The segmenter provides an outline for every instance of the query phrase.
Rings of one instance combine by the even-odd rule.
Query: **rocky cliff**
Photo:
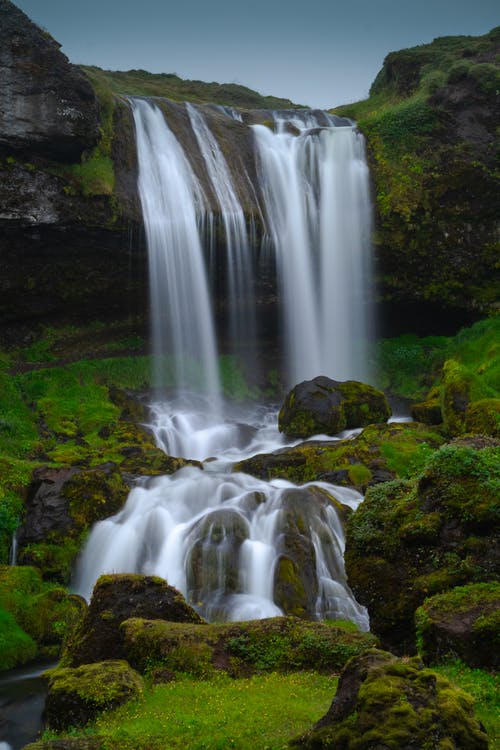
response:
[[[376,199],[377,226],[376,243],[380,290],[385,310],[396,312],[400,321],[407,315],[408,329],[435,331],[439,320],[452,314],[476,316],[493,311],[498,300],[498,208],[500,201],[498,126],[500,119],[500,31],[499,27],[481,37],[445,37],[436,39],[431,43],[389,54],[373,84],[367,100],[340,108],[335,112],[355,118],[367,139]]]
[[[258,233],[261,221],[250,122],[269,120],[269,110],[243,113],[242,121],[227,116],[227,107],[243,94],[223,87],[205,89],[200,82],[183,82],[174,76],[152,76],[140,70],[117,75],[94,68],[80,69],[70,64],[50,35],[33,24],[10,0],[0,0],[0,327],[2,343],[11,344],[41,324],[129,319],[142,329],[147,313],[147,264],[137,192],[137,170],[132,115],[124,94],[165,93],[185,98],[184,83],[199,103],[214,91],[225,108],[204,105],[204,114],[232,167],[237,190],[247,216],[254,215]],[[498,249],[498,158],[496,126],[499,120],[498,65],[499,32],[494,30],[483,38],[450,38],[389,55],[367,101],[343,109],[341,113],[356,118],[367,138],[376,194],[377,218],[376,253],[380,302],[387,322],[396,319],[398,330],[438,330],[445,319],[456,314],[459,323],[493,309],[496,295],[495,266]],[[166,99],[162,104],[183,146],[192,154],[198,152],[184,107]],[[257,295],[272,306],[275,285],[267,268]],[[216,201],[193,156],[194,167],[214,208]],[[287,106],[290,102],[272,99],[273,106]]]

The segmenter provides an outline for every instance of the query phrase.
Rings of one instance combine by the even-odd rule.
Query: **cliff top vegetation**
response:
[[[195,103],[213,103],[221,105],[246,109],[283,109],[300,106],[287,99],[271,96],[263,96],[257,92],[240,84],[209,82],[183,79],[174,73],[164,73],[156,74],[140,69],[125,71],[108,71],[95,66],[80,66],[97,89],[107,87],[115,94],[137,96],[158,96],[177,101],[189,101]]]

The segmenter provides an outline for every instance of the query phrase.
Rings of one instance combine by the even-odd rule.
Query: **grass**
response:
[[[499,678],[498,674],[490,673],[480,669],[471,668],[459,661],[455,661],[445,664],[431,667],[435,671],[444,676],[474,698],[476,716],[484,725],[487,731],[490,743],[489,750],[500,750]]]
[[[441,370],[446,360],[455,360],[465,372],[469,372],[481,397],[492,397],[500,394],[500,316],[494,316],[479,321],[470,327],[463,329],[454,337],[435,336],[421,337],[411,334],[379,341],[377,350],[378,386],[399,395],[414,399],[423,398],[431,387],[438,384]]]
[[[101,97],[103,90],[121,95],[142,96],[156,96],[163,97],[176,101],[189,101],[195,103],[214,103],[223,105],[250,109],[263,108],[280,109],[299,106],[289,100],[272,96],[264,96],[240,84],[208,82],[182,79],[174,73],[153,74],[143,70],[115,71],[103,70],[94,66],[80,66],[89,78]]]
[[[105,713],[84,733],[98,737],[104,750],[114,750],[117,746],[123,750],[157,750],[183,748],[194,750],[224,750],[231,748],[242,750],[279,750],[285,748],[290,739],[310,728],[327,710],[334,696],[337,679],[310,673],[298,673],[287,675],[271,674],[244,679],[233,679],[224,675],[208,681],[197,681],[187,677],[149,689],[142,700],[130,702],[114,711]],[[49,738],[55,735],[46,733]]]

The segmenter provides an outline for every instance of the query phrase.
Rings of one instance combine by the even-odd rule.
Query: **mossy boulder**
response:
[[[348,581],[358,601],[368,608],[372,630],[381,638],[383,644],[398,652],[415,650],[414,614],[425,598],[465,584],[493,580],[497,574],[500,557],[498,538],[494,530],[498,527],[498,498],[500,491],[500,443],[490,438],[477,438],[443,446],[430,457],[421,476],[410,481],[392,481],[368,489],[364,501],[350,518],[347,524],[345,562]]]
[[[415,421],[429,425],[438,425],[442,424],[443,420],[439,393],[438,389],[434,389],[424,401],[416,403],[411,406],[411,416]]]
[[[80,727],[95,719],[98,714],[105,710],[113,709],[125,702],[140,696],[144,688],[142,678],[124,660],[108,660],[100,662],[82,665],[76,668],[56,668],[45,673],[49,684],[44,715],[49,728],[59,731],[73,727]]]
[[[38,566],[46,577],[65,583],[69,581],[75,558],[80,549],[84,536],[92,524],[119,511],[128,496],[129,488],[115,464],[109,463],[92,469],[80,470],[75,467],[59,469],[44,467],[35,470],[31,484],[28,489],[24,520],[18,532],[19,552],[18,557],[19,563]]]
[[[277,451],[271,454],[259,454],[236,464],[233,470],[248,473],[263,479],[284,478],[299,484],[319,480],[327,481],[333,484],[353,487],[364,492],[369,485],[411,475],[421,468],[429,454],[444,442],[444,438],[439,431],[423,424],[393,422],[386,424],[369,425],[354,439],[321,442],[311,441]]]
[[[279,413],[279,430],[289,436],[305,438],[318,434],[335,435],[343,430],[361,427],[374,423],[387,421],[391,412],[384,394],[371,386],[355,381],[338,382],[323,376],[318,376],[312,380],[303,382],[295,386],[288,394]]]
[[[467,432],[478,435],[488,435],[496,438],[500,438],[500,398],[491,398],[489,399],[482,399],[468,405],[466,409],[465,418],[465,427]]]
[[[488,583],[481,583],[455,588],[449,591],[426,599],[416,612],[417,640],[420,654],[427,663],[436,663],[451,657],[457,657],[470,666],[475,667],[498,668],[500,659],[500,583],[493,581]]]
[[[102,575],[96,583],[89,606],[72,637],[66,644],[62,662],[66,666],[75,666],[111,658],[125,658],[126,654],[120,629],[120,624],[131,617],[140,617],[166,620],[176,622],[204,623],[202,618],[188,605],[180,592],[168,585],[164,579],[158,577],[135,574],[110,575]]]
[[[208,677],[221,670],[226,671],[235,676],[249,675],[256,672],[314,669],[324,673],[339,670],[352,656],[376,645],[376,639],[371,633],[360,633],[352,622],[309,622],[292,617],[276,617],[262,620],[204,625],[132,618],[122,623],[123,640],[129,662],[139,671],[157,674],[187,673],[200,677]]]
[[[331,748],[338,750],[426,750],[459,748],[463,750],[488,750],[488,738],[482,726],[474,716],[472,697],[452,686],[449,681],[429,669],[425,669],[419,659],[400,659],[389,653],[373,649],[350,660],[341,674],[336,695],[326,715],[306,734],[290,743],[290,747],[311,750]]]
[[[77,622],[82,612],[82,602],[80,598],[72,595],[59,586],[43,581],[39,570],[28,566],[0,566],[0,608],[9,613],[14,620],[19,630],[26,637],[19,642],[27,647],[19,651],[19,660],[8,665],[11,667],[35,657],[54,658],[58,656],[61,650],[63,640]],[[9,625],[12,638],[15,633]],[[6,648],[11,639],[6,639]],[[29,645],[28,641],[33,645],[34,649]],[[12,662],[12,657],[7,660]]]

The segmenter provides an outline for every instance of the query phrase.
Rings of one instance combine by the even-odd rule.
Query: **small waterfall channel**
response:
[[[151,404],[151,426],[158,444],[168,454],[201,461],[202,465],[189,465],[170,476],[139,479],[119,514],[95,524],[75,575],[75,589],[88,598],[99,574],[106,572],[137,572],[159,575],[181,590],[196,609],[209,620],[244,620],[298,612],[313,618],[349,619],[368,630],[367,612],[358,605],[347,586],[343,563],[345,515],[363,499],[356,491],[317,481],[300,487],[284,480],[263,481],[234,469],[236,463],[247,457],[284,448],[285,442],[277,430],[277,409],[263,405],[240,407],[223,402],[217,370],[218,351],[206,242],[214,195],[224,228],[231,346],[243,337],[259,360],[259,334],[252,305],[241,308],[241,298],[251,299],[254,279],[247,225],[228,162],[200,107],[187,104],[185,110],[198,151],[187,151],[170,128],[159,105],[139,98],[131,103],[136,128],[140,196],[149,251],[153,339],[157,382],[161,382],[163,365],[168,356],[175,362],[176,386],[173,398]],[[366,378],[368,328],[367,288],[370,218],[367,171],[361,137],[350,124],[322,113],[298,112],[274,115],[274,128],[252,123],[257,185],[253,186],[276,257],[289,384],[324,373],[337,379]],[[193,361],[201,374],[202,387],[192,394],[187,388]],[[239,114],[224,110],[218,116],[232,117],[239,128],[245,127]],[[195,161],[205,166],[204,184],[196,177]]]

